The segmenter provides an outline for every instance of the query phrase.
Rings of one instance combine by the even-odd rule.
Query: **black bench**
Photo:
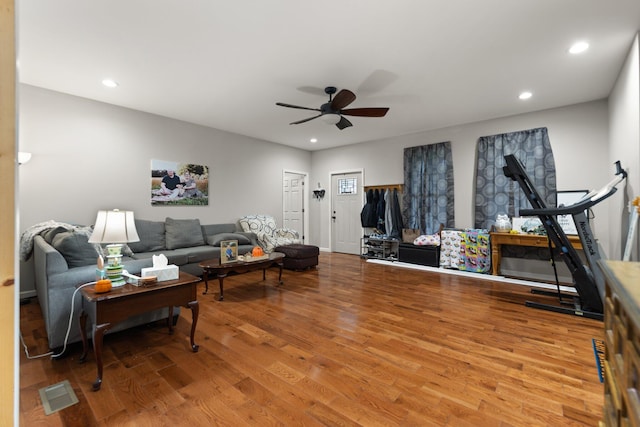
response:
[[[440,246],[424,245],[415,245],[411,243],[400,243],[399,248],[398,261],[434,267],[439,267],[440,253]]]

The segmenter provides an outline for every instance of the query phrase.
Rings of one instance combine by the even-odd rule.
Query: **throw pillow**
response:
[[[212,246],[219,246],[222,241],[227,240],[237,240],[239,245],[247,245],[251,244],[251,241],[246,235],[234,233],[220,233],[207,237],[207,243]]]
[[[268,215],[247,215],[249,216],[242,217],[239,221],[239,223],[244,232],[251,232],[255,233],[258,237],[264,234],[272,235],[276,229],[276,224],[274,218]]]
[[[137,253],[161,251],[165,249],[165,223],[161,221],[154,221],[135,219],[135,223],[136,229],[140,238],[140,242],[129,242],[129,247],[132,251]]]
[[[436,233],[437,234],[429,235],[423,235],[419,236],[414,240],[413,244],[416,245],[440,246],[440,235]]]
[[[69,268],[73,268],[87,265],[96,264],[97,258],[99,254],[93,245],[88,242],[88,236],[71,231],[66,231],[61,233],[56,234],[51,243],[54,248],[60,252],[67,262]]]
[[[190,219],[186,220],[174,219],[167,217],[165,221],[166,241],[166,249],[173,249],[205,245],[204,237],[202,231],[199,219]]]

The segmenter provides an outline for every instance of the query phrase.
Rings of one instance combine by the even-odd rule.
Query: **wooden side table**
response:
[[[193,352],[197,352],[199,347],[194,341],[195,332],[199,311],[199,307],[197,299],[197,285],[201,279],[188,273],[180,272],[179,279],[161,282],[147,287],[140,287],[128,284],[105,293],[95,293],[95,286],[86,286],[80,290],[82,297],[82,310],[80,316],[80,323],[83,346],[83,353],[79,361],[85,362],[88,351],[86,332],[86,321],[88,316],[92,323],[92,340],[97,366],[97,377],[93,385],[93,390],[97,391],[101,387],[103,371],[102,348],[104,334],[115,324],[135,315],[165,307],[170,308],[167,322],[170,334],[173,333],[172,319],[174,306],[184,306],[191,309],[192,315],[192,321],[190,341]]]
[[[548,236],[531,234],[513,234],[505,232],[490,232],[490,238],[492,262],[492,275],[500,275],[501,251],[501,245],[509,245],[533,247],[549,247],[549,241],[547,237]],[[582,250],[582,245],[579,236],[575,235],[569,235],[568,238],[574,249],[578,250]]]

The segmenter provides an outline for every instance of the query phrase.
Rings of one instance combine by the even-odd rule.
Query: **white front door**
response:
[[[332,188],[331,192],[332,196],[332,213],[331,217],[332,225],[332,251],[351,254],[361,254],[360,240],[362,236],[363,232],[361,225],[360,214],[363,207],[362,182],[362,172],[349,172],[332,174]]]
[[[304,175],[299,173],[285,172],[283,182],[283,199],[284,203],[283,214],[283,227],[296,230],[304,244],[304,199],[305,195],[304,186]]]

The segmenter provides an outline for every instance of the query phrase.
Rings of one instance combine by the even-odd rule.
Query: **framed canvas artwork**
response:
[[[158,206],[176,205],[197,206],[208,205],[208,190],[209,168],[204,165],[189,163],[182,163],[175,161],[151,160],[151,204]]]

